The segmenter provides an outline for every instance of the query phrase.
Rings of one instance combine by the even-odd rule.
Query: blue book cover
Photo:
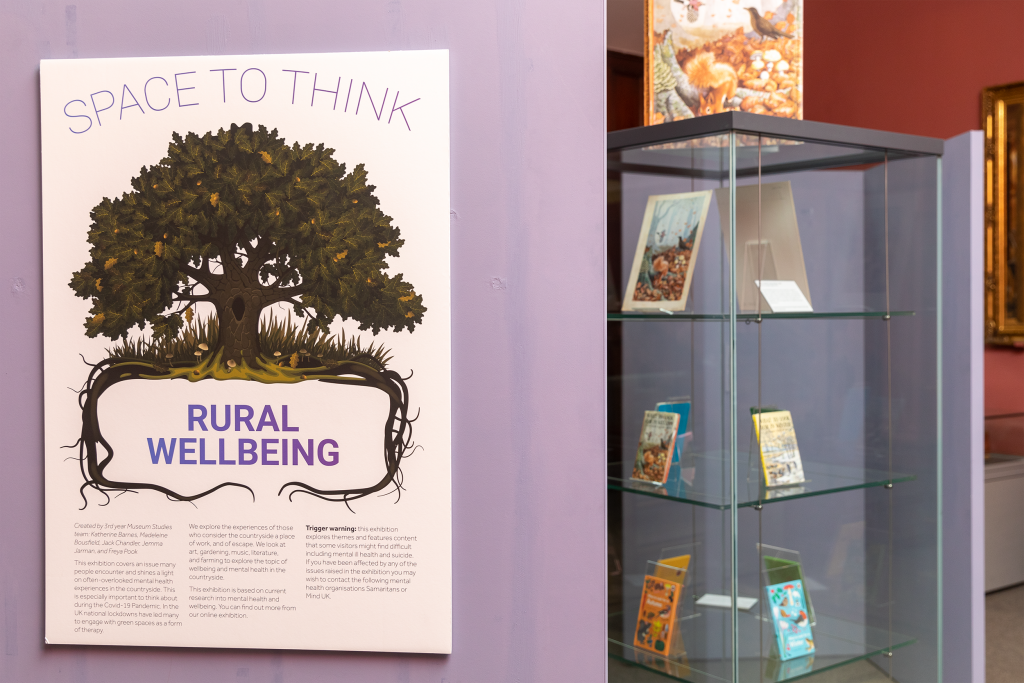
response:
[[[784,661],[814,653],[815,648],[810,625],[802,580],[793,580],[766,586],[766,592],[778,645],[780,659]]]
[[[656,404],[656,410],[660,412],[672,412],[680,415],[680,420],[679,424],[674,457],[674,461],[680,461],[680,457],[684,451],[690,431],[689,419],[691,410],[691,402],[687,400],[670,399],[669,401],[663,402]]]

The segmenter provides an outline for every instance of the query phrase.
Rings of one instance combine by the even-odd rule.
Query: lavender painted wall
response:
[[[0,681],[20,681],[258,681],[597,681],[605,678],[604,362],[604,3],[599,0],[424,0],[401,2],[174,0],[158,3],[81,0],[75,5],[37,0],[0,0],[0,144],[5,162],[0,168],[0,270],[3,284],[0,333],[3,362],[0,498],[0,577],[4,620]],[[43,646],[41,276],[38,59],[69,58],[450,48],[452,159],[454,653],[448,657],[349,653],[58,647]]]

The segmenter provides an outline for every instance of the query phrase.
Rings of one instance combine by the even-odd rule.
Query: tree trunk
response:
[[[258,367],[257,360],[260,354],[259,337],[259,323],[261,311],[266,304],[264,293],[258,283],[250,280],[246,273],[239,268],[228,266],[216,289],[210,292],[216,306],[219,326],[218,346],[223,350],[222,363],[232,360],[239,364],[244,362],[251,367]]]

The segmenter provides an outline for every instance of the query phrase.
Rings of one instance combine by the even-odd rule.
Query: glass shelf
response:
[[[738,681],[799,681],[822,672],[908,646],[916,642],[914,638],[820,614],[817,623],[812,627],[816,651],[814,655],[784,662],[762,660],[761,655],[767,657],[774,637],[772,623],[759,617],[756,606],[749,612],[741,612],[739,616],[740,644]],[[719,632],[728,626],[730,611],[709,608],[699,615],[679,622],[687,654],[679,659],[671,659],[627,645],[619,623],[631,628],[635,619],[626,618],[621,614],[610,615],[609,642],[609,656],[687,683],[719,683],[733,680],[730,658],[709,657],[708,633]],[[759,640],[764,651],[758,649]]]
[[[672,320],[729,321],[729,313],[701,313],[666,311],[631,311],[627,312],[615,311],[607,312],[607,321],[647,320],[662,321]],[[885,319],[886,311],[831,311],[822,312],[761,313],[760,317],[765,320],[772,319]],[[756,321],[759,315],[755,313],[738,313],[736,317],[738,321],[749,322]],[[916,312],[910,311],[892,311],[888,314],[893,317],[901,317],[914,316]]]
[[[631,480],[623,463],[609,463],[608,489],[660,498],[720,510],[729,510],[728,473],[729,462],[725,453],[718,452],[707,454],[685,454],[693,474],[687,473],[690,484],[681,476],[684,469],[677,463],[673,465],[668,481],[663,485]],[[756,470],[752,471],[745,481],[741,479],[737,493],[739,507],[748,507],[857,489],[877,487],[915,480],[914,476],[876,470],[817,463],[804,460],[803,465],[807,481],[799,485],[759,491],[759,484]],[[748,457],[744,455],[739,467],[748,468]]]
[[[631,673],[701,683],[755,683],[800,680],[843,665],[848,676],[868,658],[900,680],[939,681],[943,658],[941,559],[942,528],[933,514],[942,497],[941,306],[934,283],[941,281],[942,141],[733,112],[610,133],[607,142],[608,177],[606,254],[608,603],[609,656],[648,670]],[[730,594],[759,598],[766,547],[799,553],[806,596],[815,604],[814,659],[779,661],[766,613],[697,608],[695,596]],[[674,659],[632,648],[647,562],[691,554],[690,572],[677,601],[685,658]],[[684,397],[691,401],[681,453],[664,486],[630,479],[645,410]],[[782,406],[794,416],[806,482],[765,490],[750,407]],[[666,311],[684,300],[651,302],[646,310],[621,311],[638,252],[648,253],[649,277],[671,265],[671,290],[685,297],[685,311]],[[797,281],[815,312],[775,313],[757,293],[757,279]],[[1024,419],[987,420],[991,453],[1009,453],[1020,442]],[[666,197],[697,197],[702,192],[701,215],[670,214]]]

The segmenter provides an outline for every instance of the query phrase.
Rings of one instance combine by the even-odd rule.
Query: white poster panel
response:
[[[45,361],[46,639],[48,643],[451,653],[450,321],[448,52],[404,52],[42,61],[41,66]]]

